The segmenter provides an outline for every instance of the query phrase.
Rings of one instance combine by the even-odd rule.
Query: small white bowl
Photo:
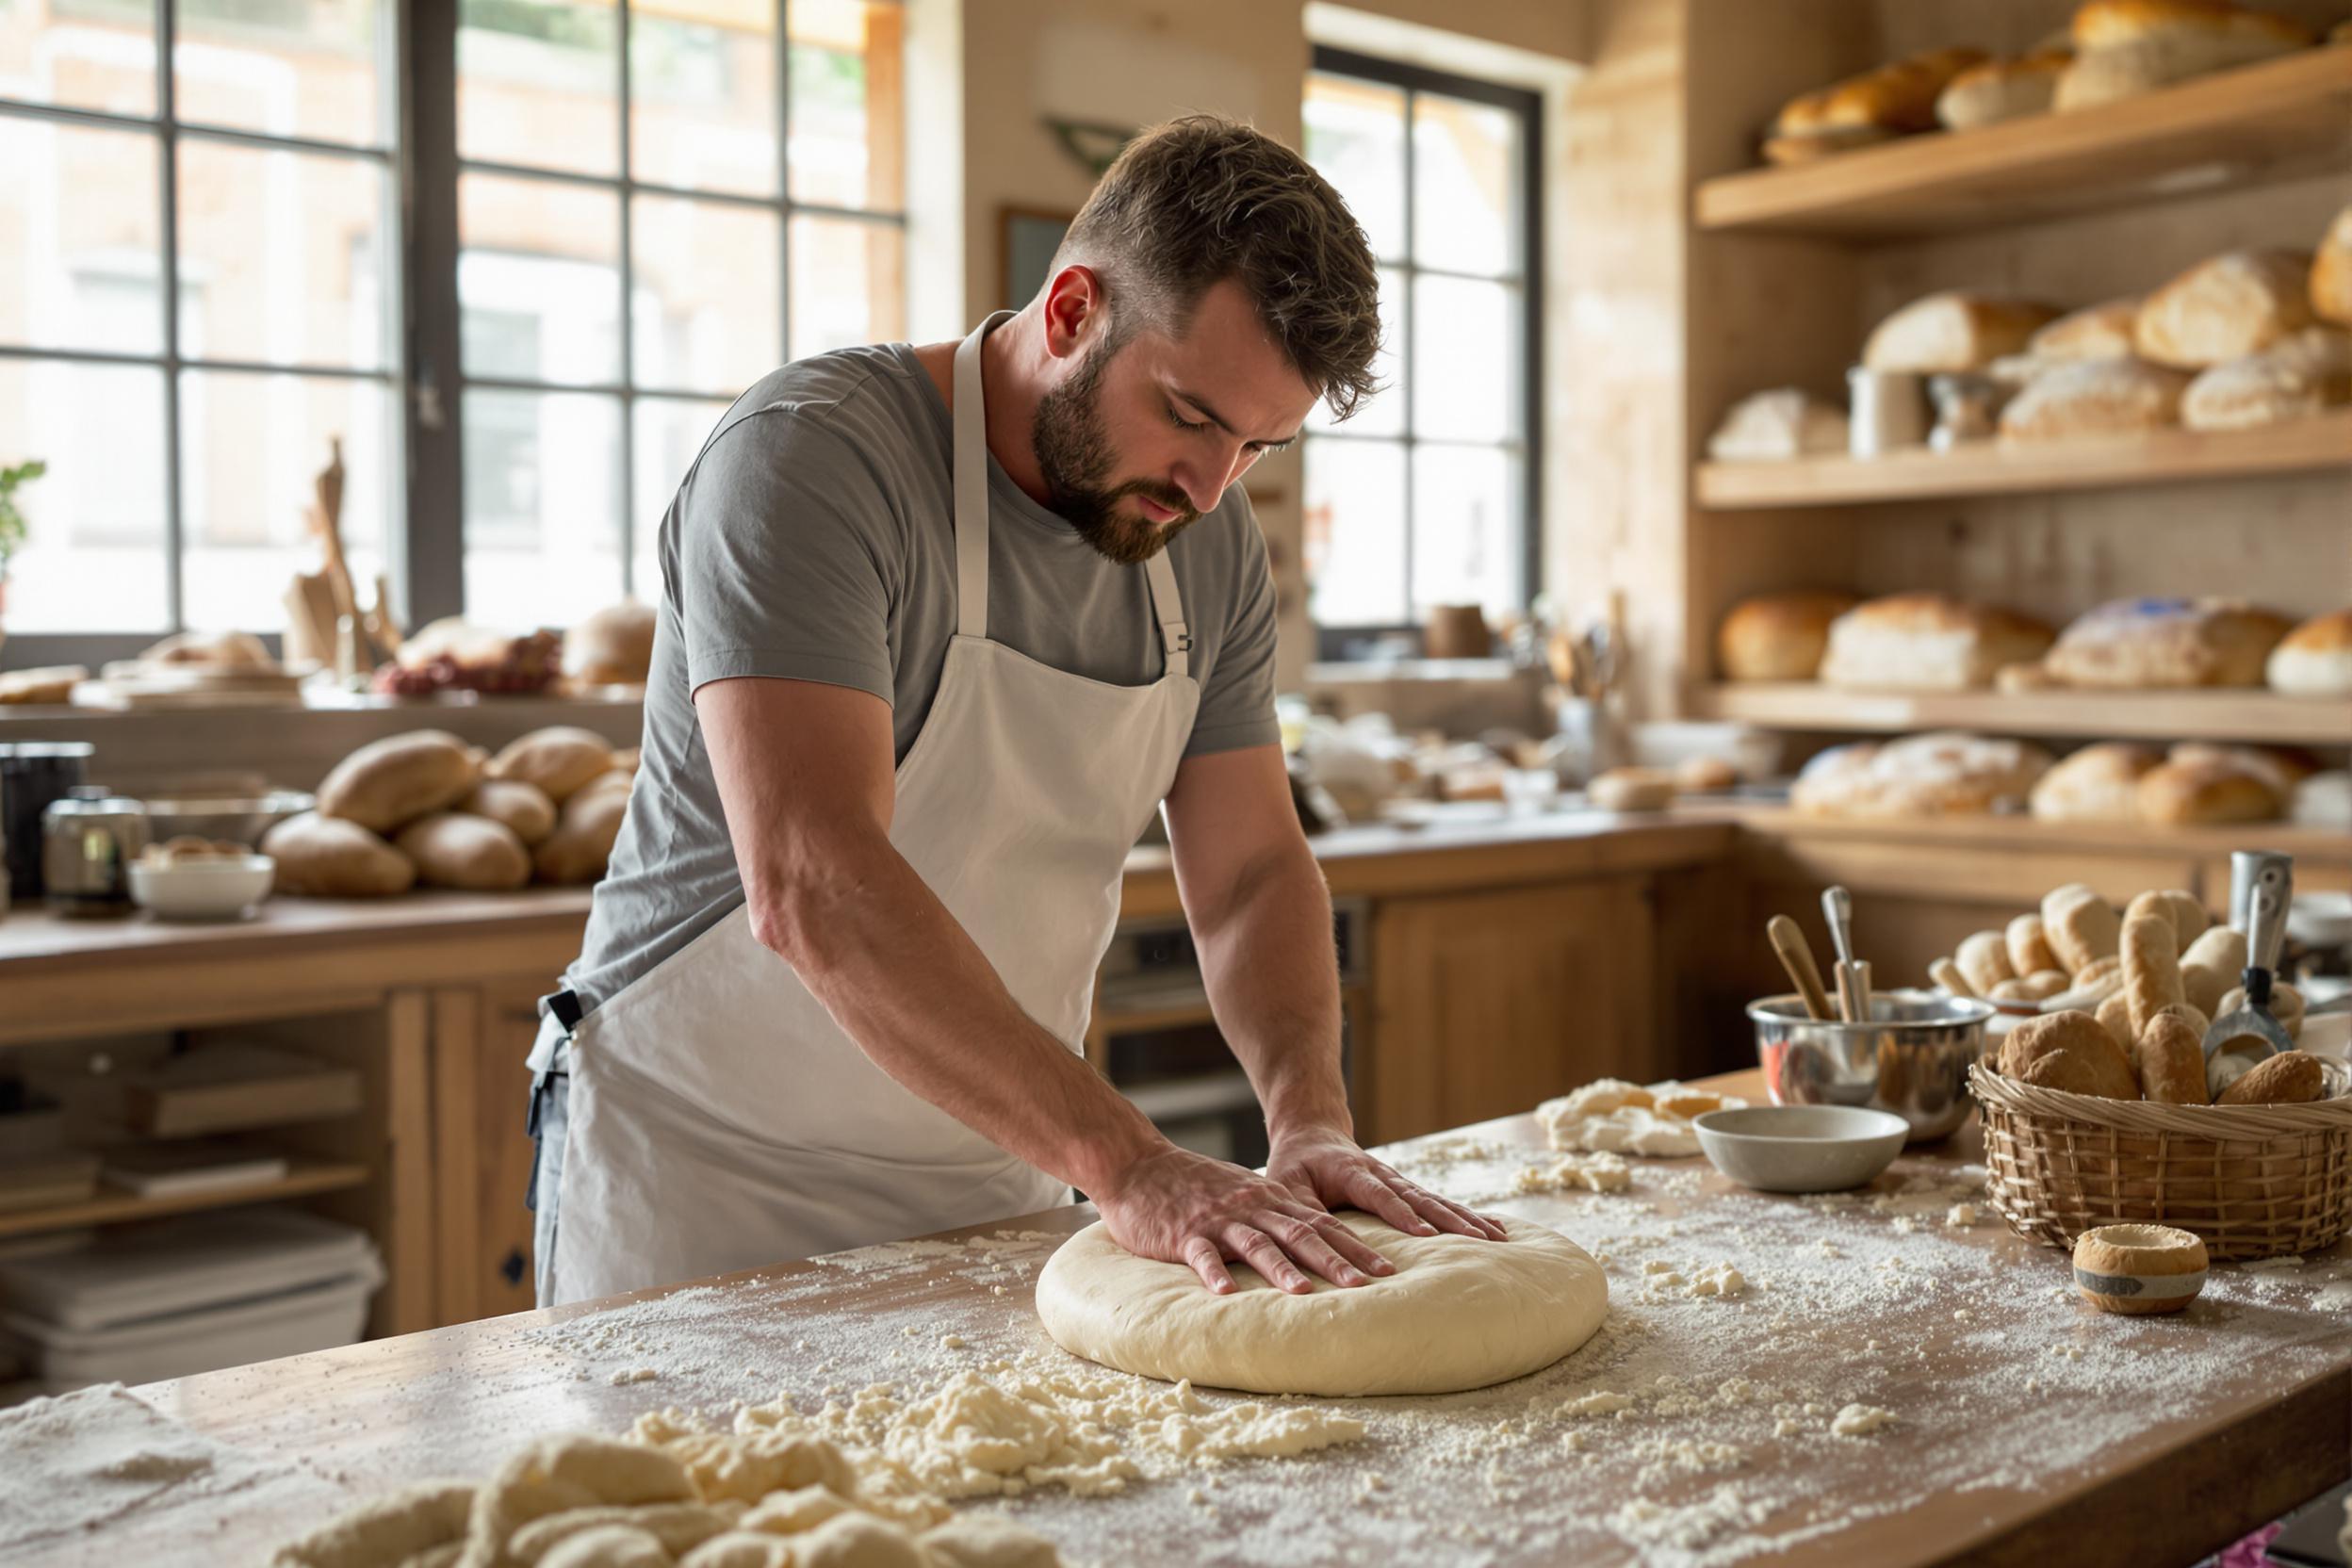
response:
[[[1892,1113],[1860,1107],[1782,1105],[1716,1111],[1697,1118],[1693,1124],[1704,1153],[1719,1171],[1748,1187],[1765,1191],[1807,1193],[1843,1190],[1868,1184],[1900,1154],[1911,1131],[1907,1122]]]
[[[161,919],[222,920],[238,918],[268,897],[274,878],[274,859],[257,853],[241,856],[220,856],[169,862],[133,860],[127,869],[133,901]]]

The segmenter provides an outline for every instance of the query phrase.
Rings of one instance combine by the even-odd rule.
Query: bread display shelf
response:
[[[2312,471],[2352,465],[2352,412],[2339,412],[2241,431],[2199,432],[2174,429],[2122,438],[2030,444],[1983,443],[1950,453],[1916,449],[1869,460],[1829,456],[1776,462],[1704,463],[1696,470],[1696,497],[1701,505],[1723,510],[1857,504],[1919,498],[2118,488],[2155,483]]]
[[[266,1182],[153,1197],[102,1189],[99,1196],[70,1203],[0,1213],[0,1238],[87,1226],[123,1223],[172,1215],[347,1190],[364,1185],[368,1181],[368,1169],[363,1165],[301,1158],[290,1157],[286,1175]]]
[[[2352,704],[2326,698],[2289,697],[2262,690],[1902,694],[1854,691],[1811,683],[1721,683],[1692,693],[1693,715],[1786,729],[1887,733],[1952,728],[2005,735],[2091,736],[2159,740],[2204,739],[2326,745],[2352,744]]]
[[[1963,131],[1917,136],[1790,168],[1746,171],[1705,181],[1695,191],[1695,220],[1701,230],[1771,232],[1864,240],[1984,229],[2340,168],[2352,146],[2352,47],[2303,50],[2275,60],[2224,72],[2092,109],[2034,115]]]

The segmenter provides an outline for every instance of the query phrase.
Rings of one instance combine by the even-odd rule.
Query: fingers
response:
[[[1320,1210],[1299,1216],[1313,1225],[1330,1247],[1351,1265],[1367,1275],[1387,1275],[1395,1272],[1395,1266],[1335,1217]]]
[[[1217,1244],[1205,1236],[1196,1235],[1186,1240],[1183,1248],[1183,1259],[1196,1273],[1212,1292],[1222,1295],[1231,1293],[1236,1288]]]
[[[1274,1210],[1252,1217],[1259,1229],[1275,1238],[1295,1262],[1336,1285],[1348,1288],[1369,1282],[1355,1262],[1339,1251],[1334,1232],[1353,1242],[1344,1226],[1320,1208],[1297,1212]]]
[[[1264,1231],[1247,1224],[1235,1223],[1228,1226],[1223,1233],[1227,1254],[1250,1264],[1269,1283],[1292,1295],[1311,1292],[1312,1284],[1274,1238]],[[1265,1216],[1270,1219],[1280,1217]]]
[[[1373,1170],[1359,1170],[1350,1179],[1348,1192],[1358,1207],[1375,1216],[1393,1228],[1407,1234],[1425,1235],[1434,1233],[1434,1228],[1422,1218],[1402,1194]]]
[[[1392,1205],[1400,1200],[1417,1223],[1404,1224],[1390,1216],[1385,1206],[1372,1209],[1397,1229],[1415,1234],[1429,1234],[1443,1232],[1497,1241],[1507,1239],[1507,1233],[1499,1223],[1437,1195],[1383,1168],[1379,1172],[1365,1172],[1388,1191]]]

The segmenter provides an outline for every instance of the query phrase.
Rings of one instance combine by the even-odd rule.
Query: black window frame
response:
[[[1544,590],[1542,567],[1544,246],[1542,95],[1534,90],[1317,43],[1311,53],[1310,73],[1358,78],[1404,90],[1404,240],[1402,255],[1380,260],[1399,281],[1398,334],[1394,349],[1409,398],[1412,392],[1413,279],[1418,275],[1492,279],[1420,265],[1414,258],[1414,151],[1412,133],[1413,99],[1423,92],[1499,107],[1519,118],[1524,153],[1520,173],[1520,273],[1525,313],[1519,437],[1496,445],[1518,451],[1523,461],[1519,607],[1524,612]],[[1302,441],[1302,470],[1314,442],[1355,440],[1400,445],[1405,450],[1404,521],[1407,609],[1410,613],[1414,528],[1413,469],[1413,449],[1422,442],[1409,403],[1399,435],[1355,435],[1345,428],[1309,431]],[[1316,658],[1325,661],[1344,660],[1371,641],[1422,631],[1417,622],[1327,625],[1315,622]]]

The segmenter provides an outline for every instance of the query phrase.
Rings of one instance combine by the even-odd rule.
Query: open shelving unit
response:
[[[353,1189],[365,1185],[370,1177],[367,1167],[357,1164],[295,1157],[289,1159],[287,1174],[270,1181],[155,1197],[102,1189],[96,1196],[74,1202],[0,1212],[0,1239],[80,1227],[122,1223],[176,1215]]]
[[[1956,693],[1921,694],[1854,691],[1809,683],[1716,683],[1693,694],[1697,715],[1785,729],[1891,733],[1953,728],[2034,736],[2085,736],[2160,741],[2193,737],[2221,741],[2320,746],[2352,745],[2352,703],[2235,689],[2143,692]]]

